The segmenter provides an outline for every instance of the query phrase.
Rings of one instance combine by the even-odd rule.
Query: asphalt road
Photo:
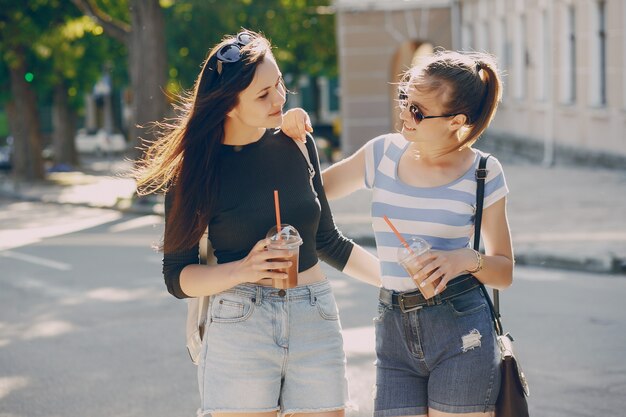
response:
[[[172,298],[165,290],[160,273],[160,255],[150,246],[158,244],[162,230],[159,216],[136,217],[107,210],[0,200],[0,417],[121,416],[189,417],[195,415],[198,399],[195,368],[188,359],[184,345],[185,303]],[[501,295],[504,325],[516,338],[516,349],[531,384],[531,415],[543,417],[626,415],[626,279],[622,276],[598,275],[556,270],[517,268],[514,286]],[[374,346],[372,320],[376,310],[376,290],[325,267],[339,303],[347,355],[351,397],[360,410],[347,413],[351,417],[371,416],[374,375]]]

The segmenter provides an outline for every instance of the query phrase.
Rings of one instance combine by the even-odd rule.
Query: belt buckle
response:
[[[411,307],[405,307],[404,302],[405,299],[404,295],[400,295],[399,298],[398,302],[400,309],[403,313],[405,313],[421,309],[424,306],[418,305]]]

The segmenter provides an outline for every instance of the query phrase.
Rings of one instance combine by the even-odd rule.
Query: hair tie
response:
[[[477,61],[476,64],[476,72],[478,73],[482,68],[482,63]]]

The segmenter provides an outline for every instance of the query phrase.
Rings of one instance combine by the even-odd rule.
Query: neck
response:
[[[432,147],[426,146],[421,146],[421,144],[415,143],[411,143],[405,153],[411,159],[422,164],[425,164],[435,166],[444,166],[450,164],[456,164],[460,158],[464,158],[468,152],[471,152],[471,149],[467,147],[459,150],[449,151],[449,148],[445,148],[441,146]]]
[[[237,145],[241,146],[256,142],[265,134],[266,130],[265,128],[259,128],[245,125],[242,123],[238,123],[231,118],[227,118],[224,125],[224,139],[223,144],[237,146]]]
[[[449,151],[452,147],[460,143],[460,139],[457,133],[446,137],[444,136],[439,137],[438,140],[423,140],[410,141],[406,154],[410,155],[412,159],[428,164],[436,165],[445,164],[457,158],[459,154],[463,153],[467,148],[462,149],[460,151]]]

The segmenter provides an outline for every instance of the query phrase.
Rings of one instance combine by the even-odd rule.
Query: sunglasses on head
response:
[[[408,109],[415,123],[418,124],[425,119],[443,118],[452,117],[458,115],[458,113],[454,114],[448,114],[433,116],[427,116],[422,113],[418,106],[413,103],[408,103],[408,94],[401,92],[399,94],[399,105],[402,110],[408,106]]]
[[[238,62],[241,58],[241,49],[252,41],[254,37],[250,32],[240,32],[232,42],[223,46],[217,51],[216,55],[218,62],[217,69],[219,75],[222,71],[222,63],[233,63]]]

